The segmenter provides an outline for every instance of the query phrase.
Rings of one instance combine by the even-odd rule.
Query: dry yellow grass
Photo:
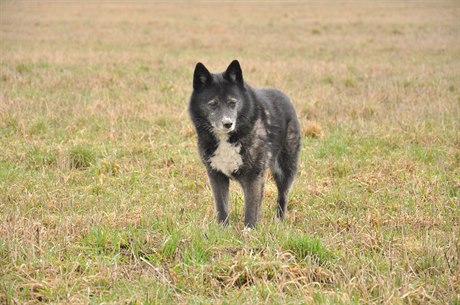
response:
[[[319,138],[323,136],[323,133],[321,128],[318,123],[317,123],[313,121],[303,121],[302,132],[303,136],[314,138]]]
[[[275,303],[458,304],[460,300],[459,256],[460,100],[460,8],[458,1],[388,2],[251,2],[247,3],[179,2],[175,3],[121,2],[24,2],[0,1],[0,304],[55,303]],[[233,185],[231,192],[231,228],[220,228],[214,221],[214,210],[205,172],[196,152],[194,132],[186,110],[194,65],[200,60],[214,71],[223,70],[235,57],[241,61],[246,81],[255,86],[273,86],[291,96],[300,117],[304,136],[299,172],[284,224],[274,221],[276,189],[270,179],[266,186],[263,214],[259,229],[250,232],[242,230],[242,193]]]

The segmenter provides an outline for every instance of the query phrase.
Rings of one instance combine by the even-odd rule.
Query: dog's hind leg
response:
[[[218,222],[227,225],[228,223],[228,205],[229,183],[229,178],[222,174],[208,169],[208,175],[212,190],[216,209],[217,217]]]
[[[279,153],[284,155],[284,157],[279,157],[272,169],[272,173],[277,186],[278,191],[277,208],[277,217],[281,219],[285,216],[287,206],[288,196],[294,180],[296,171],[296,165],[294,166],[287,164],[292,161],[291,158],[286,158],[286,154],[282,151]]]
[[[278,189],[277,212],[277,216],[280,220],[284,218],[286,211],[289,193],[297,173],[298,162],[300,147],[300,129],[297,121],[291,122],[288,125],[286,144],[283,146],[271,168],[272,173]]]

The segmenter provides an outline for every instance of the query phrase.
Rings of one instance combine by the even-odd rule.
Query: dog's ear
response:
[[[211,74],[204,65],[200,62],[199,61],[196,65],[193,78],[193,88],[196,90],[202,88],[206,86],[211,82],[212,78]]]
[[[224,78],[231,82],[238,84],[243,84],[243,79],[242,70],[238,61],[239,60],[233,60],[230,64],[227,69],[224,73]]]

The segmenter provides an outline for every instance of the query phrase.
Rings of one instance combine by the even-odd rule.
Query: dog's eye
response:
[[[213,100],[212,100],[207,103],[209,107],[210,106],[212,108],[213,108],[217,106],[217,101]]]
[[[236,106],[236,102],[238,101],[234,100],[229,100],[228,103],[229,107],[234,108]]]

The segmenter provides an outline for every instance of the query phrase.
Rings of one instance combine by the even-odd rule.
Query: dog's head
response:
[[[211,128],[213,133],[217,135],[224,135],[230,133],[236,129],[238,124],[238,118],[243,108],[243,101],[245,93],[244,81],[239,61],[235,60],[230,63],[225,72],[216,74],[210,73],[206,67],[201,63],[197,63],[195,69],[193,79],[193,91],[190,103],[190,112],[195,121],[206,124]]]

